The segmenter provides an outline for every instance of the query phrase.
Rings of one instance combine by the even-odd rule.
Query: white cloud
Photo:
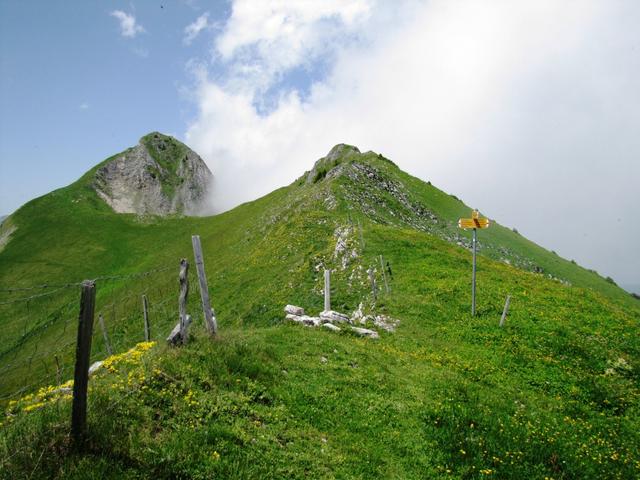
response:
[[[84,102],[80,104],[79,107],[80,110],[86,110],[90,108],[90,105],[86,102]]]
[[[183,43],[186,45],[190,45],[195,38],[204,30],[212,26],[209,22],[209,13],[207,12],[197,18],[194,22],[185,27],[184,32]]]
[[[360,0],[287,1],[283,0],[238,0],[233,2],[232,13],[223,31],[217,38],[215,44],[215,53],[222,61],[227,62],[230,71],[234,72],[233,84],[235,88],[268,88],[269,84],[278,76],[289,69],[302,65],[307,65],[321,56],[331,54],[338,46],[347,43],[347,39],[364,24],[370,12],[370,0]]]
[[[636,133],[640,123],[639,61],[640,33],[633,21],[640,13],[640,5],[632,1],[487,0],[408,2],[352,3],[343,15],[335,2],[272,2],[269,8],[243,1],[234,2],[231,18],[214,46],[227,68],[227,75],[213,80],[201,74],[196,96],[200,112],[186,133],[187,142],[205,158],[218,180],[216,203],[224,209],[259,196],[289,182],[309,168],[336,143],[345,142],[386,154],[404,169],[454,194],[545,245],[614,277],[637,276],[627,259],[640,232],[638,225],[616,220],[632,218],[638,201],[636,181],[640,176],[640,138]],[[282,93],[273,110],[265,114],[256,108],[264,92],[278,81],[281,74],[318,58],[331,58],[328,76],[316,80],[308,97],[292,88]]]
[[[134,15],[132,14],[127,14],[126,12],[119,10],[115,10],[109,14],[119,20],[121,33],[122,37],[134,38],[137,34],[146,32],[142,25],[138,24]]]

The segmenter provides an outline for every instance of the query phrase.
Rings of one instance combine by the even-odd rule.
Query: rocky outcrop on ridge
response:
[[[200,156],[173,137],[155,132],[142,137],[138,145],[123,152],[108,160],[96,170],[93,186],[100,197],[117,213],[133,213],[141,215],[165,215],[174,214],[197,215],[203,213],[206,209],[213,178],[212,174]]]

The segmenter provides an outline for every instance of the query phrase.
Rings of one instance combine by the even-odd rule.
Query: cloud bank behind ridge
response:
[[[360,0],[349,2],[255,2],[234,1],[231,18],[212,42],[213,59],[200,65],[194,95],[199,112],[186,133],[186,141],[203,156],[218,179],[215,203],[225,209],[262,195],[288,183],[308,169],[336,143],[344,142],[385,154],[405,170],[463,198],[468,203],[544,245],[600,271],[632,282],[639,262],[629,262],[640,227],[632,219],[640,199],[636,185],[640,177],[640,113],[640,29],[640,4],[630,1],[444,1],[382,3]],[[311,79],[307,86],[287,81],[289,73],[303,71]],[[221,64],[225,74],[213,74]]]

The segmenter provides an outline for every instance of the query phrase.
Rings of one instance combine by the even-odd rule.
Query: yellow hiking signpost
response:
[[[473,235],[472,250],[473,254],[472,279],[472,314],[474,317],[476,310],[476,304],[475,299],[476,295],[476,253],[477,233],[477,229],[481,229],[488,228],[490,224],[489,220],[486,218],[480,218],[478,210],[473,210],[471,218],[463,218],[459,219],[458,226],[464,229],[473,229]]]

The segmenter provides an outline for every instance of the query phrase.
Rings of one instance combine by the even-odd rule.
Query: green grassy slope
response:
[[[29,203],[10,218],[18,228],[0,256],[0,287],[81,280],[107,273],[129,274],[159,266],[176,267],[144,278],[98,281],[98,311],[103,312],[120,353],[140,340],[139,294],[146,293],[153,304],[166,303],[154,313],[155,338],[161,339],[175,321],[177,263],[181,256],[191,259],[189,235],[201,234],[211,295],[221,329],[220,338],[211,342],[202,331],[195,290],[190,304],[198,326],[193,344],[174,351],[158,344],[138,360],[114,362],[114,372],[102,371],[92,382],[90,398],[90,455],[80,456],[69,450],[67,432],[69,401],[63,397],[35,409],[31,398],[12,405],[0,431],[0,472],[7,478],[148,478],[375,478],[630,478],[640,473],[638,424],[640,355],[637,334],[640,309],[609,283],[498,226],[482,232],[478,278],[479,316],[469,317],[470,252],[456,244],[469,238],[455,227],[458,217],[470,212],[460,201],[398,170],[392,163],[374,154],[349,156],[306,184],[306,177],[265,197],[215,217],[157,219],[113,214],[91,191],[85,177],[75,184]],[[322,267],[333,268],[332,295],[334,309],[350,313],[362,302],[365,309],[402,320],[397,332],[373,341],[283,323],[283,306],[291,302],[314,314],[322,310]],[[34,318],[14,329],[12,361],[19,362],[27,347],[61,338],[74,338],[73,321],[68,331],[51,327],[24,340]],[[382,253],[394,272],[390,292],[373,301],[366,276],[367,268],[377,266]],[[13,304],[0,305],[0,322],[12,327],[28,313]],[[33,310],[50,312],[72,303],[78,291],[71,289]],[[16,388],[32,368],[3,376],[3,389]],[[497,326],[505,296],[512,295],[512,308],[505,329]],[[99,334],[94,336],[94,360],[106,356]],[[503,258],[524,268],[543,267],[544,275],[505,264]],[[347,249],[335,252],[339,235]],[[571,287],[547,275],[570,281]]]

